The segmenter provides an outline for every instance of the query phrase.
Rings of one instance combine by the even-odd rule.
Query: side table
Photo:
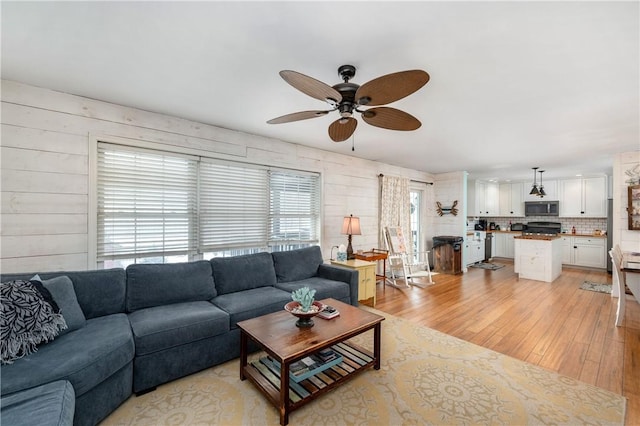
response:
[[[331,260],[332,265],[340,266],[356,270],[358,271],[359,280],[358,291],[358,301],[369,301],[369,299],[373,299],[372,307],[375,307],[376,299],[376,263],[355,259],[342,261],[335,260]]]
[[[383,281],[384,285],[386,281],[386,261],[388,257],[388,250],[378,249],[373,248],[371,251],[359,253],[354,253],[354,257],[357,259],[367,261],[382,261],[382,275],[376,275],[376,281]]]

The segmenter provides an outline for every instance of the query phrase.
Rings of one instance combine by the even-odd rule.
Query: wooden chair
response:
[[[613,269],[613,283],[618,293],[618,300],[615,325],[617,326],[621,326],[624,318],[626,299],[626,276],[624,271],[622,271],[622,252],[619,246],[617,245],[608,252],[612,259]]]
[[[425,285],[414,280],[414,278],[428,278],[429,283],[433,284],[430,266],[428,260],[428,251],[422,252],[411,252],[408,248],[405,242],[404,235],[400,227],[385,227],[385,241],[389,252],[388,257],[389,269],[391,276],[391,285],[400,288],[408,288],[409,284],[421,287]],[[396,282],[398,278],[404,278],[404,285],[400,285]]]

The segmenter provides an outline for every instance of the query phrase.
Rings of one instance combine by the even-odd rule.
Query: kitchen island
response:
[[[540,235],[524,235],[514,237],[515,242],[514,253],[514,272],[519,273],[519,278],[535,280],[547,282],[552,282],[559,277],[562,271],[562,244],[560,236]]]

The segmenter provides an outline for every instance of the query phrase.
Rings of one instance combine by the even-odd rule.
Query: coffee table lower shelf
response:
[[[343,362],[327,369],[298,383],[292,380],[289,381],[289,411],[293,411],[308,402],[327,392],[346,380],[353,377],[357,373],[375,365],[375,359],[373,353],[351,342],[341,342],[331,347],[343,356]],[[280,367],[263,358],[250,363],[244,367],[244,373],[268,398],[277,409],[280,404]]]

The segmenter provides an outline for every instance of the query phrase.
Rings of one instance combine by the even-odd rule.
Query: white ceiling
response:
[[[545,178],[564,177],[579,173],[611,173],[613,153],[640,150],[639,117],[640,52],[639,2],[499,2],[105,2],[2,2],[2,78],[7,79],[350,155],[434,173],[467,170],[472,178],[531,179],[533,165],[546,169]],[[371,126],[360,120],[355,135],[355,152],[351,152],[352,141],[333,143],[326,130],[339,113],[294,123],[270,125],[265,121],[288,113],[326,108],[326,104],[299,92],[279,77],[279,70],[292,69],[332,85],[340,82],[337,67],[349,63],[358,68],[354,83],[361,84],[387,73],[420,68],[430,73],[431,82],[412,95],[390,105],[421,119],[422,127],[414,132],[392,131]]]

